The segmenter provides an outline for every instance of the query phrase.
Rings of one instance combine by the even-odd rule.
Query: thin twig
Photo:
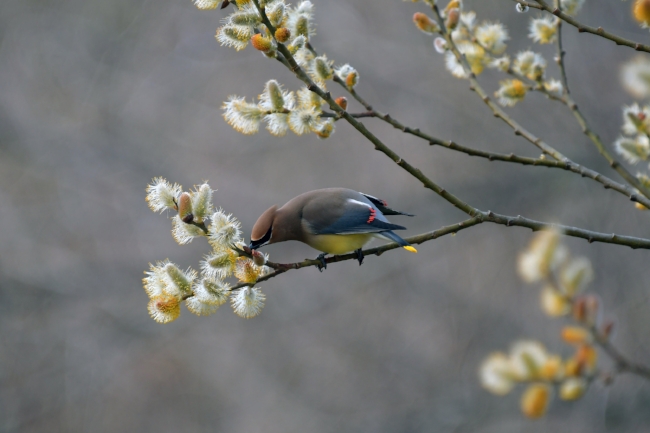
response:
[[[362,118],[377,117],[377,113],[372,111],[367,111],[369,112],[355,113],[350,113],[351,116],[355,118]],[[319,117],[328,118],[333,118],[338,121],[341,117],[337,114],[329,112],[322,112]]]
[[[600,333],[595,327],[591,327],[590,330],[594,340],[615,363],[617,372],[622,373],[629,373],[637,375],[649,380],[650,380],[650,367],[630,361],[614,347],[608,338]]]
[[[650,52],[650,46],[635,42],[606,31],[601,27],[594,27],[583,24],[571,16],[561,11],[557,8],[551,7],[543,0],[535,0],[535,2],[520,0],[512,0],[515,2],[525,6],[545,11],[554,15],[571,25],[577,28],[579,33],[590,33],[612,41],[619,45],[627,46],[636,50],[637,51]]]

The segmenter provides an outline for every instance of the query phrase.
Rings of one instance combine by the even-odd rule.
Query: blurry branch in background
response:
[[[570,95],[561,38],[562,20],[588,31],[573,18],[585,0],[555,0],[553,10],[545,1],[529,2],[516,0],[518,12],[525,12],[529,5],[556,15],[531,19],[529,37],[540,44],[555,44],[560,80],[545,77],[547,62],[541,54],[528,50],[517,53],[513,60],[505,53],[509,36],[504,26],[497,22],[476,23],[476,13],[464,10],[462,0],[450,0],[442,10],[434,0],[422,0],[433,11],[434,19],[418,11],[413,18],[416,28],[436,38],[432,42],[452,76],[469,81],[470,87],[500,120],[543,152],[539,158],[492,152],[468,147],[427,134],[373,108],[356,90],[361,74],[348,63],[337,66],[313,47],[313,3],[304,0],[292,7],[283,0],[240,0],[222,3],[218,0],[193,0],[199,9],[212,9],[232,3],[234,10],[215,34],[220,44],[242,50],[248,45],[283,64],[305,85],[297,92],[288,91],[276,80],[267,81],[257,103],[240,96],[229,96],[223,107],[225,121],[242,134],[256,134],[263,123],[270,134],[280,137],[290,131],[298,135],[313,133],[323,140],[331,137],[339,120],[346,121],[392,161],[440,197],[469,216],[468,220],[405,239],[416,245],[487,222],[541,231],[519,261],[519,271],[527,282],[543,282],[542,307],[549,316],[573,316],[573,324],[564,328],[561,338],[576,347],[575,353],[564,361],[559,355],[549,354],[541,343],[530,341],[516,342],[509,354],[493,353],[480,368],[481,382],[488,391],[503,395],[519,383],[528,385],[521,399],[521,409],[529,418],[544,415],[556,387],[562,400],[577,400],[595,379],[609,384],[617,373],[632,373],[650,381],[650,368],[630,361],[611,344],[613,322],[600,320],[600,302],[596,296],[579,294],[594,276],[589,262],[585,258],[572,259],[560,242],[560,235],[650,250],[650,239],[604,233],[478,209],[442,187],[396,153],[358,119],[375,118],[431,144],[487,160],[563,169],[593,180],[631,199],[640,210],[650,209],[650,177],[643,174],[633,175],[613,157],[594,129],[589,124]],[[189,192],[158,177],[147,187],[147,200],[153,211],[177,212],[172,221],[172,236],[182,245],[200,236],[207,239],[212,249],[200,264],[200,272],[190,268],[184,271],[167,260],[151,265],[143,284],[150,299],[148,310],[156,322],[167,323],[177,319],[182,302],[196,315],[210,315],[229,299],[237,315],[247,318],[259,315],[267,297],[254,285],[293,270],[322,265],[318,259],[286,264],[271,262],[266,255],[248,248],[242,238],[239,220],[212,205],[212,189],[206,181]],[[583,132],[627,184],[620,183],[573,161],[515,120],[503,109],[523,101],[528,91],[537,91],[569,108]],[[622,135],[614,144],[615,151],[631,164],[650,159],[650,106],[632,105],[624,108]],[[650,60],[638,59],[626,67],[627,86],[640,97],[650,97]],[[502,72],[506,77],[492,98],[476,79],[487,67]],[[328,80],[336,83],[366,110],[358,113],[348,112],[348,100],[345,96],[334,97],[327,89]],[[650,25],[650,0],[635,0],[634,17],[644,26]],[[647,48],[598,29],[594,33],[640,50]],[[398,247],[396,243],[363,250],[363,256],[379,255]],[[598,348],[614,362],[614,370],[606,371],[598,366]],[[357,253],[326,257],[326,264],[359,258]],[[233,286],[225,281],[231,276],[239,280]]]
[[[555,388],[561,400],[575,400],[580,398],[595,379],[609,385],[614,379],[616,374],[629,373],[650,381],[650,367],[630,361],[615,348],[611,341],[614,334],[615,322],[611,319],[605,319],[600,299],[594,294],[583,294],[586,287],[593,279],[593,270],[590,261],[583,257],[571,257],[567,248],[561,244],[560,233],[554,230],[539,232],[533,239],[529,247],[519,255],[518,269],[521,276],[527,283],[542,283],[540,302],[542,310],[552,318],[567,317],[572,322],[561,330],[560,336],[563,341],[575,348],[573,355],[563,360],[560,355],[549,354],[540,342],[529,340],[514,342],[508,355],[498,352],[490,353],[479,369],[479,377],[484,388],[497,395],[506,395],[519,383],[527,386],[521,398],[522,413],[532,418],[537,418],[545,414]],[[614,362],[614,371],[605,371],[599,365],[597,347]]]

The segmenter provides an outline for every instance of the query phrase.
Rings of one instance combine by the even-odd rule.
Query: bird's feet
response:
[[[320,261],[320,263],[318,266],[319,271],[322,272],[324,268],[325,269],[327,268],[327,264],[325,260],[325,257],[327,253],[321,253],[316,259]]]
[[[361,248],[360,248],[356,250],[355,251],[359,265],[362,265],[364,257],[364,256],[363,252]]]

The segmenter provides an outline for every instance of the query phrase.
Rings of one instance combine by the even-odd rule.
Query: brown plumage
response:
[[[405,228],[391,223],[383,215],[409,215],[388,208],[385,202],[374,197],[344,188],[327,188],[304,193],[292,199],[280,208],[273,206],[265,211],[258,219],[252,230],[250,247],[254,249],[269,244],[292,240],[303,242],[325,253],[340,254],[361,249],[371,238],[379,236],[396,242],[410,251],[416,252],[414,248],[392,231]]]

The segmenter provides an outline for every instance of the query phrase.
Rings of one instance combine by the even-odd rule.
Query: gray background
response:
[[[341,122],[327,142],[313,136],[276,138],[263,131],[251,137],[238,134],[222,121],[220,105],[231,93],[254,98],[271,77],[296,91],[300,84],[286,69],[249,48],[241,52],[219,46],[213,37],[224,12],[200,12],[187,0],[28,0],[2,0],[0,8],[0,432],[222,431],[227,432],[391,432],[395,431],[490,432],[520,431],[641,432],[650,429],[650,384],[624,375],[610,387],[594,386],[583,399],[573,403],[554,402],[546,418],[530,423],[518,412],[519,389],[502,399],[480,389],[475,371],[489,351],[504,350],[517,338],[534,338],[566,356],[571,350],[557,338],[563,321],[545,318],[538,306],[539,288],[526,286],[516,275],[515,258],[531,238],[528,230],[486,224],[421,246],[417,255],[399,251],[368,259],[361,268],[352,261],[334,265],[321,275],[315,268],[292,272],[261,285],[269,300],[260,318],[240,320],[226,306],[213,316],[198,319],[183,308],[179,321],[159,326],[148,317],[141,279],[150,261],[168,258],[184,267],[197,264],[208,245],[200,240],[181,248],[170,238],[170,220],[147,209],[144,190],[151,177],[162,176],[188,187],[206,178],[218,190],[214,201],[241,220],[247,235],[260,212],[309,189],[340,185],[381,196],[396,208],[417,214],[413,219],[393,218],[409,226],[409,236],[464,219],[462,214],[395,166],[352,128]],[[316,48],[338,63],[350,62],[362,73],[358,90],[377,108],[437,136],[478,148],[536,156],[539,152],[496,119],[462,81],[449,76],[429,37],[414,29],[410,17],[425,6],[401,1],[316,1]],[[408,160],[445,187],[479,208],[623,234],[649,237],[648,213],[636,211],[625,197],[564,171],[487,162],[431,146],[368,118],[363,122]],[[647,252],[568,239],[572,252],[592,258],[597,276],[590,289],[601,296],[609,316],[618,318],[617,346],[635,360],[650,360]],[[635,51],[566,27],[567,68],[575,99],[608,144],[616,138],[621,121],[620,105],[633,102],[618,83],[619,64],[636,56]],[[564,108],[533,94],[511,114],[570,157],[615,178]],[[647,44],[650,38],[630,20],[630,2],[589,0],[579,18]],[[510,52],[534,46],[526,36],[528,19],[538,13],[516,14],[512,2],[504,0],[467,0],[483,19],[503,19],[512,34]],[[317,255],[303,244],[268,247],[273,260],[287,262]],[[480,78],[490,92],[496,88],[497,74],[490,72]],[[543,48],[549,61],[553,48]]]

